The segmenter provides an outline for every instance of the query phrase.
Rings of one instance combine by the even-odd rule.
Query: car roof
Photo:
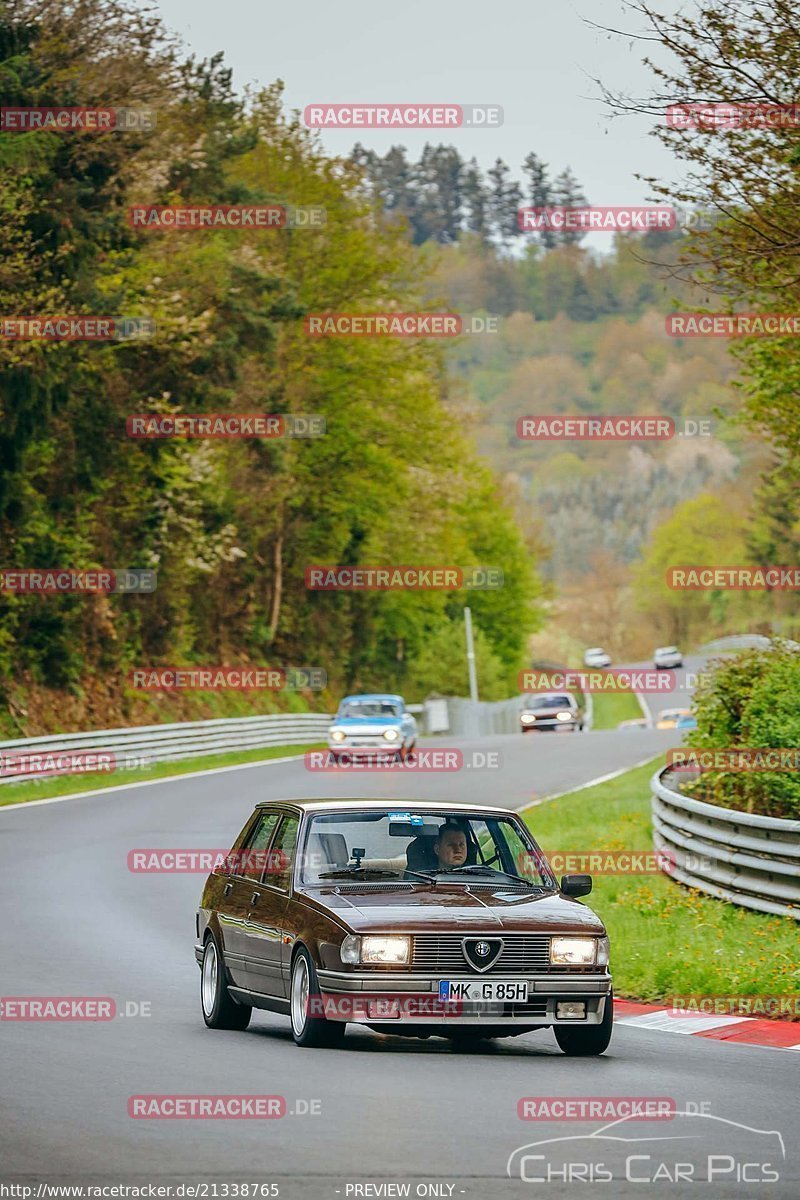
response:
[[[274,806],[291,806],[306,812],[329,812],[358,810],[371,811],[378,811],[387,809],[407,811],[428,810],[432,812],[455,813],[500,813],[507,816],[512,810],[498,806],[484,806],[476,804],[453,801],[449,802],[413,799],[368,799],[353,797],[344,799],[322,800],[315,798],[295,798],[262,800],[257,803],[256,808]]]
[[[403,703],[403,697],[398,694],[380,693],[375,693],[371,694],[354,694],[343,697],[340,703],[343,704],[349,701],[359,700],[380,701],[391,701],[397,703]]]
[[[572,700],[573,698],[571,694],[563,691],[555,691],[551,692],[531,693],[527,699],[529,703],[548,698],[554,698]]]

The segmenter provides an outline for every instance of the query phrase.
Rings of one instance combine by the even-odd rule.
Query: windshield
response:
[[[402,716],[402,709],[395,702],[380,700],[370,700],[368,701],[350,701],[342,704],[337,714],[339,718],[355,718],[359,717],[374,718],[393,718]]]
[[[302,859],[301,882],[305,884],[325,884],[331,880],[369,878],[391,881],[429,878],[478,882],[482,879],[499,884],[518,881],[529,886],[552,888],[556,885],[539,848],[522,823],[513,818],[387,809],[379,812],[357,812],[314,815],[309,822]]]
[[[556,708],[571,707],[571,698],[567,695],[543,695],[531,699],[527,706],[531,708]]]

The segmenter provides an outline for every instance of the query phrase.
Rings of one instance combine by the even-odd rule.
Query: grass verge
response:
[[[74,793],[103,789],[237,764],[265,761],[324,748],[322,743],[268,747],[242,751],[234,751],[223,754],[199,756],[176,762],[156,763],[151,768],[107,773],[61,776],[38,781],[1,785],[0,790],[0,807]]]
[[[796,920],[755,913],[684,887],[659,874],[631,876],[595,876],[593,893],[586,900],[606,924],[611,940],[611,964],[617,995],[653,1003],[675,995],[797,995],[800,990],[800,966],[797,953],[798,927]],[[618,778],[524,811],[523,815],[545,852],[608,850],[652,850],[649,779],[661,760],[654,758],[652,764],[636,768]]]
[[[641,707],[634,693],[628,690],[604,693],[598,692],[593,695],[593,729],[615,729],[622,720],[642,718],[643,714]]]

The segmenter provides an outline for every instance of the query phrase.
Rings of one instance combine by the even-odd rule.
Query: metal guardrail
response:
[[[296,714],[275,714],[229,719],[218,719],[51,735],[0,742],[0,759],[3,765],[0,784],[44,778],[42,767],[24,771],[25,762],[36,756],[101,752],[115,755],[117,769],[141,767],[147,764],[277,745],[292,745],[325,741],[332,717],[323,713],[300,713]]]
[[[504,701],[474,701],[459,697],[441,697],[427,701],[424,705],[408,707],[410,711],[421,710],[420,731],[426,734],[448,734],[457,738],[488,736],[503,734],[517,734],[521,732],[520,715],[528,698],[527,693]],[[593,705],[591,692],[584,695],[585,705],[584,729],[589,730],[593,727]]]
[[[800,921],[800,820],[780,819],[727,809],[692,799],[668,786],[665,776],[674,784],[697,775],[662,768],[651,779],[653,834],[654,849],[668,854],[674,863],[669,876],[682,883],[734,904],[762,912],[789,916]]]

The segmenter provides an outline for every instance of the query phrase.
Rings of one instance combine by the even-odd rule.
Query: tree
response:
[[[554,180],[552,192],[553,196],[553,203],[558,206],[571,209],[587,205],[587,200],[577,180],[568,166]],[[562,229],[556,232],[556,241],[562,245],[577,245],[585,236],[585,232],[579,229],[575,230]]]
[[[488,214],[489,198],[483,178],[475,158],[472,158],[464,168],[462,182],[462,193],[463,201],[466,212],[466,231],[475,234],[485,241],[489,238],[489,223]]]
[[[710,635],[720,631],[741,632],[747,625],[748,617],[758,609],[758,600],[736,591],[679,590],[668,584],[667,575],[671,568],[683,566],[729,566],[745,562],[745,521],[717,496],[701,495],[683,503],[655,530],[642,562],[634,574],[634,588],[639,607],[659,623],[663,631],[662,641],[685,645],[710,639]]]
[[[547,172],[547,165],[531,151],[526,157],[523,164],[523,170],[528,180],[528,192],[530,206],[537,208],[544,208],[552,206],[554,202]],[[541,244],[547,249],[551,249],[558,243],[553,230],[544,226],[538,234]]]
[[[490,189],[490,203],[491,227],[494,235],[500,246],[505,247],[510,239],[519,236],[518,211],[522,204],[522,193],[518,184],[511,179],[510,169],[499,157],[487,173]]]

